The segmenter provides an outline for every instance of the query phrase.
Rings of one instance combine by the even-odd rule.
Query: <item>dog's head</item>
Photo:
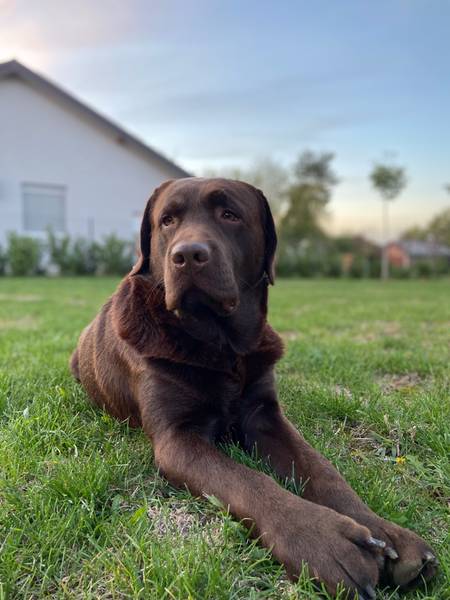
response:
[[[153,194],[147,203],[142,222],[140,240],[140,257],[132,272],[132,277],[144,277],[164,290],[165,309],[176,317],[181,327],[195,338],[205,341],[223,343],[225,338],[235,346],[239,347],[238,333],[244,343],[246,337],[251,337],[265,315],[268,283],[273,283],[273,268],[276,240],[274,224],[268,203],[261,191],[245,183],[224,179],[187,178],[163,183]]]

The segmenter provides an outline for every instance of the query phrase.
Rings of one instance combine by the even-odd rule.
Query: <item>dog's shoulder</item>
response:
[[[246,383],[247,385],[261,376],[271,369],[282,356],[284,352],[284,346],[281,338],[277,332],[266,322],[264,325],[258,344],[253,351],[244,357],[244,361],[246,376]]]

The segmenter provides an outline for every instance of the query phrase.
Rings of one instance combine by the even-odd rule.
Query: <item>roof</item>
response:
[[[138,151],[149,159],[156,162],[172,171],[175,177],[188,177],[192,175],[164,156],[156,151],[112,121],[97,112],[46,78],[29,69],[16,60],[0,63],[0,79],[11,78],[18,78],[26,82],[34,88],[56,99],[65,104],[69,108],[73,109],[99,125],[105,130],[114,136],[117,142],[134,149]]]
[[[404,251],[412,257],[423,258],[427,258],[435,256],[438,257],[450,257],[450,248],[447,246],[429,241],[415,240],[404,240],[394,243],[401,247]]]

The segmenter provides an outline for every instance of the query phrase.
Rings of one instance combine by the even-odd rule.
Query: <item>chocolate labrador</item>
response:
[[[144,212],[140,236],[140,259],[93,321],[83,332],[71,360],[72,373],[82,384],[93,402],[120,420],[142,427],[152,442],[157,466],[169,481],[178,486],[186,485],[194,495],[213,494],[239,519],[243,521],[295,579],[305,561],[312,577],[323,583],[332,595],[341,581],[353,598],[374,599],[374,587],[380,582],[408,588],[432,577],[438,565],[431,548],[419,536],[372,513],[330,463],[307,443],[283,414],[275,390],[274,365],[283,353],[280,339],[267,322],[268,285],[273,283],[276,234],[270,208],[262,192],[245,183],[223,179],[189,178],[165,182],[151,195]],[[234,462],[215,445],[230,440],[266,459],[280,479],[293,476],[305,486],[301,497],[289,492],[269,476]]]

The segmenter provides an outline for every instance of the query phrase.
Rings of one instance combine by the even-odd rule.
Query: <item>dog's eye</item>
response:
[[[236,214],[231,211],[227,209],[226,209],[221,213],[221,217],[222,219],[230,221],[235,222],[239,221],[240,219]]]
[[[161,220],[161,224],[166,227],[167,227],[174,223],[174,217],[173,217],[170,215],[164,215]]]

